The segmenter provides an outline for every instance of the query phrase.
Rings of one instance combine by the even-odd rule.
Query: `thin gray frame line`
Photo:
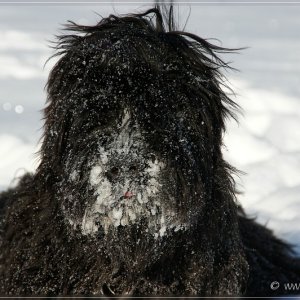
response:
[[[138,299],[238,299],[236,298],[241,299],[245,298],[248,299],[276,299],[274,298],[282,299],[282,296],[264,297],[219,297],[214,296],[210,297],[187,297],[177,296],[171,297],[173,296],[165,297],[159,296],[155,297],[151,296],[153,297],[135,297]],[[61,296],[53,297],[48,296],[38,297],[29,297],[31,296],[25,297],[15,297],[11,296],[11,297],[0,296],[0,299],[53,299],[109,299],[105,296],[93,296],[89,297],[79,296],[71,296],[59,297]],[[132,297],[130,296],[116,296],[114,297],[110,297],[108,298],[117,299],[132,299]],[[287,296],[288,299],[299,299],[299,296]]]
[[[153,1],[112,1],[84,1],[86,2],[78,1],[15,1],[4,1],[6,2],[0,0],[0,5],[3,4],[153,4]],[[171,2],[166,1],[158,2],[155,3],[162,4],[220,4],[224,5],[229,4],[262,4],[260,5],[269,4],[300,4],[300,1],[190,1],[181,1]],[[68,298],[77,299],[108,299],[104,296],[87,297],[81,296],[51,297],[47,296],[43,297],[39,296],[35,297],[19,297],[21,296],[14,297],[0,296],[0,299],[14,299],[18,298],[25,299],[45,299],[49,298],[53,299],[57,298],[64,299],[70,299]],[[136,297],[143,299],[172,299],[176,298],[181,299],[183,298],[188,299],[236,299],[236,297],[184,297],[180,296],[176,297],[163,297],[161,296],[155,297]],[[258,297],[260,298],[266,299],[283,298],[279,296],[274,297]],[[115,298],[131,299],[131,297],[119,296]],[[239,297],[239,299],[245,298],[250,299],[256,299],[257,297]],[[298,299],[298,296],[288,296],[289,299]],[[109,297],[114,298],[116,297]]]
[[[146,1],[138,0],[136,1],[84,1],[86,2],[80,1],[0,1],[0,4],[153,4],[153,1]],[[300,1],[192,1],[186,0],[188,1],[178,1],[174,2],[168,1],[163,2],[163,1],[157,3],[160,4],[173,4],[175,5],[180,4],[220,4],[224,5],[229,4],[259,4],[263,5],[268,4],[300,4]]]

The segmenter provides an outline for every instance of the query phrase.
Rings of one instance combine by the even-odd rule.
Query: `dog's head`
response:
[[[218,69],[228,66],[215,54],[227,49],[217,47],[198,37],[188,33],[165,29],[159,9],[151,9],[144,14],[122,17],[110,16],[95,26],[80,26],[72,23],[67,29],[77,31],[77,35],[65,35],[60,38],[59,49],[62,56],[50,74],[48,85],[48,106],[45,110],[45,132],[41,155],[41,162],[38,173],[44,182],[53,186],[66,219],[75,228],[79,228],[83,234],[105,237],[127,228],[137,228],[157,240],[176,232],[183,232],[196,225],[206,211],[206,207],[213,205],[218,193],[233,194],[233,185],[226,165],[222,158],[221,149],[224,121],[234,104],[221,89],[221,76]],[[156,24],[151,20],[156,16]]]

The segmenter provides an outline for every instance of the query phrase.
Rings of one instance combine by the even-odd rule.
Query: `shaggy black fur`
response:
[[[290,293],[281,288],[275,291],[270,289],[270,283],[275,280],[281,282],[300,282],[300,261],[291,256],[291,248],[273,236],[270,231],[247,218],[236,203],[234,182],[231,175],[235,170],[223,160],[221,149],[225,118],[231,115],[236,106],[221,89],[223,82],[219,70],[228,67],[216,54],[230,50],[215,46],[190,33],[175,31],[171,16],[166,30],[160,9],[154,8],[142,14],[123,17],[109,16],[95,26],[81,26],[71,23],[66,29],[78,33],[59,37],[60,59],[51,72],[48,83],[48,104],[45,110],[45,128],[39,168],[35,174],[24,176],[17,187],[2,193],[0,205],[1,221],[0,293],[7,296],[34,295],[115,295],[150,296],[165,295],[182,296],[273,295]]]

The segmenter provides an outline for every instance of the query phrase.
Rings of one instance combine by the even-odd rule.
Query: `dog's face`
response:
[[[100,139],[103,143],[99,146],[99,153],[91,166],[89,179],[89,183],[92,190],[94,198],[93,203],[89,203],[86,207],[81,226],[83,234],[90,234],[98,232],[100,227],[105,233],[120,226],[130,226],[133,224],[137,224],[144,220],[148,226],[147,230],[156,237],[165,235],[167,231],[185,229],[185,224],[181,224],[176,217],[176,203],[172,193],[175,187],[174,182],[168,178],[164,161],[151,151],[146,142],[138,125],[133,122],[129,113],[125,112],[124,116],[118,129],[112,136]]]
[[[159,258],[162,253],[168,254],[176,249],[174,235],[184,235],[190,228],[191,220],[185,209],[190,209],[189,204],[183,207],[183,197],[179,187],[182,183],[177,175],[176,168],[171,166],[170,159],[166,153],[155,151],[155,147],[151,147],[147,138],[149,132],[145,131],[131,112],[125,109],[116,122],[111,122],[95,131],[84,141],[84,135],[81,134],[71,147],[65,147],[65,159],[62,170],[62,178],[58,186],[58,196],[66,224],[70,224],[72,230],[100,243],[100,247],[116,262],[124,262],[129,265],[134,263],[139,270],[146,268],[149,262]],[[191,209],[191,215],[196,214],[196,209]],[[73,151],[77,146],[81,151]],[[167,247],[168,251],[161,251]],[[201,204],[197,209],[201,209]]]
[[[84,164],[74,163],[73,156],[68,156],[72,159],[65,164],[66,168],[64,172],[69,177],[65,181],[68,188],[64,185],[63,189],[68,191],[64,196],[63,208],[66,219],[74,226],[80,228],[82,234],[94,236],[112,235],[122,227],[138,226],[145,234],[149,234],[155,239],[160,239],[167,235],[180,230],[186,230],[188,226],[187,220],[178,214],[179,206],[176,180],[172,171],[168,166],[168,160],[152,150],[145,138],[145,134],[137,122],[128,111],[124,111],[123,116],[117,123],[115,127],[100,131],[94,136],[94,151],[89,154]],[[78,192],[79,183],[83,183],[83,188]],[[77,158],[77,162],[81,160]]]

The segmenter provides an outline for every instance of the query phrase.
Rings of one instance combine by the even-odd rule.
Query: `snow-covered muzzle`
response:
[[[100,133],[97,150],[94,154],[85,164],[85,175],[80,178],[80,172],[74,166],[67,180],[70,186],[77,186],[80,181],[85,182],[83,190],[76,195],[71,188],[65,197],[65,202],[63,206],[65,217],[74,228],[80,229],[83,235],[102,236],[114,234],[123,227],[135,226],[155,239],[161,238],[169,234],[187,229],[187,223],[178,216],[176,200],[176,183],[173,179],[167,167],[167,162],[150,150],[138,125],[132,119],[129,113],[125,112],[122,120],[118,126],[118,130],[105,137]],[[80,207],[80,212],[74,212],[75,206]],[[83,199],[79,200],[84,203],[78,204],[78,197]]]

